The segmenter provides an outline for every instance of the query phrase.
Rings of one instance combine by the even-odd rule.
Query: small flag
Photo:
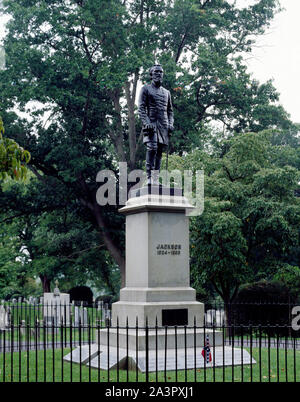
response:
[[[210,348],[209,341],[209,337],[207,334],[206,338],[205,345],[201,353],[207,364],[212,361],[212,358]]]

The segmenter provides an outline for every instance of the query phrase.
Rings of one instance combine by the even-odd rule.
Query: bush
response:
[[[242,287],[237,296],[229,311],[232,324],[249,326],[249,324],[256,326],[259,325],[266,326],[270,325],[270,328],[266,332],[272,336],[276,334],[276,333],[285,334],[283,329],[273,327],[277,325],[291,325],[291,311],[293,306],[296,301],[292,295],[288,287],[279,282],[262,281],[250,284],[249,284]]]
[[[92,306],[93,304],[93,294],[90,288],[86,286],[76,286],[69,290],[70,298],[70,300],[71,304],[74,300],[75,304],[79,304],[82,302],[86,305]]]
[[[111,305],[115,300],[114,296],[110,295],[101,295],[99,296],[95,299],[96,304],[97,303],[101,301],[104,303],[102,304],[108,304],[110,307]]]

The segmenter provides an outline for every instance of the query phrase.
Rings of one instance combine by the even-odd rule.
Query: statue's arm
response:
[[[168,104],[167,109],[169,125],[169,130],[172,131],[174,130],[174,116],[172,103],[171,96],[170,92],[168,90]]]
[[[147,126],[151,124],[150,120],[147,113],[148,97],[148,92],[146,87],[144,85],[141,90],[140,92],[138,104],[138,114],[143,126]]]

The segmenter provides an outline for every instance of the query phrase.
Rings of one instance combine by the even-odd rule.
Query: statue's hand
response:
[[[174,130],[174,127],[173,126],[169,126],[168,131],[169,136],[171,136]]]
[[[143,127],[144,135],[148,135],[153,133],[155,129],[155,124],[151,123],[149,124],[145,124]]]

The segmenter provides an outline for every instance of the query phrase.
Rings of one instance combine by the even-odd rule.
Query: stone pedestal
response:
[[[137,321],[142,328],[147,322],[149,326],[180,325],[192,326],[196,322],[197,327],[203,325],[204,308],[203,304],[196,301],[196,292],[190,286],[189,251],[189,220],[185,210],[193,208],[181,194],[181,190],[177,189],[173,195],[159,194],[150,194],[142,188],[141,194],[128,200],[126,206],[119,211],[126,214],[126,285],[120,292],[120,301],[112,305],[112,326],[117,326],[117,319],[120,326],[125,326],[127,321],[129,326],[135,326]]]
[[[184,357],[187,349],[191,355],[197,354],[197,362],[190,363],[203,368],[203,358],[201,354],[207,335],[212,351],[223,344],[222,332],[203,328],[204,305],[196,300],[196,292],[190,285],[189,248],[189,219],[186,213],[193,208],[182,194],[183,190],[145,187],[135,193],[119,211],[126,215],[126,285],[120,292],[120,301],[112,304],[112,327],[96,331],[96,340],[91,354],[86,353],[89,349],[83,345],[80,352],[76,350],[66,356],[64,360],[70,360],[105,369],[126,366],[145,371],[146,360],[150,370],[149,360],[167,356],[167,366],[169,370],[175,369],[174,353]]]

